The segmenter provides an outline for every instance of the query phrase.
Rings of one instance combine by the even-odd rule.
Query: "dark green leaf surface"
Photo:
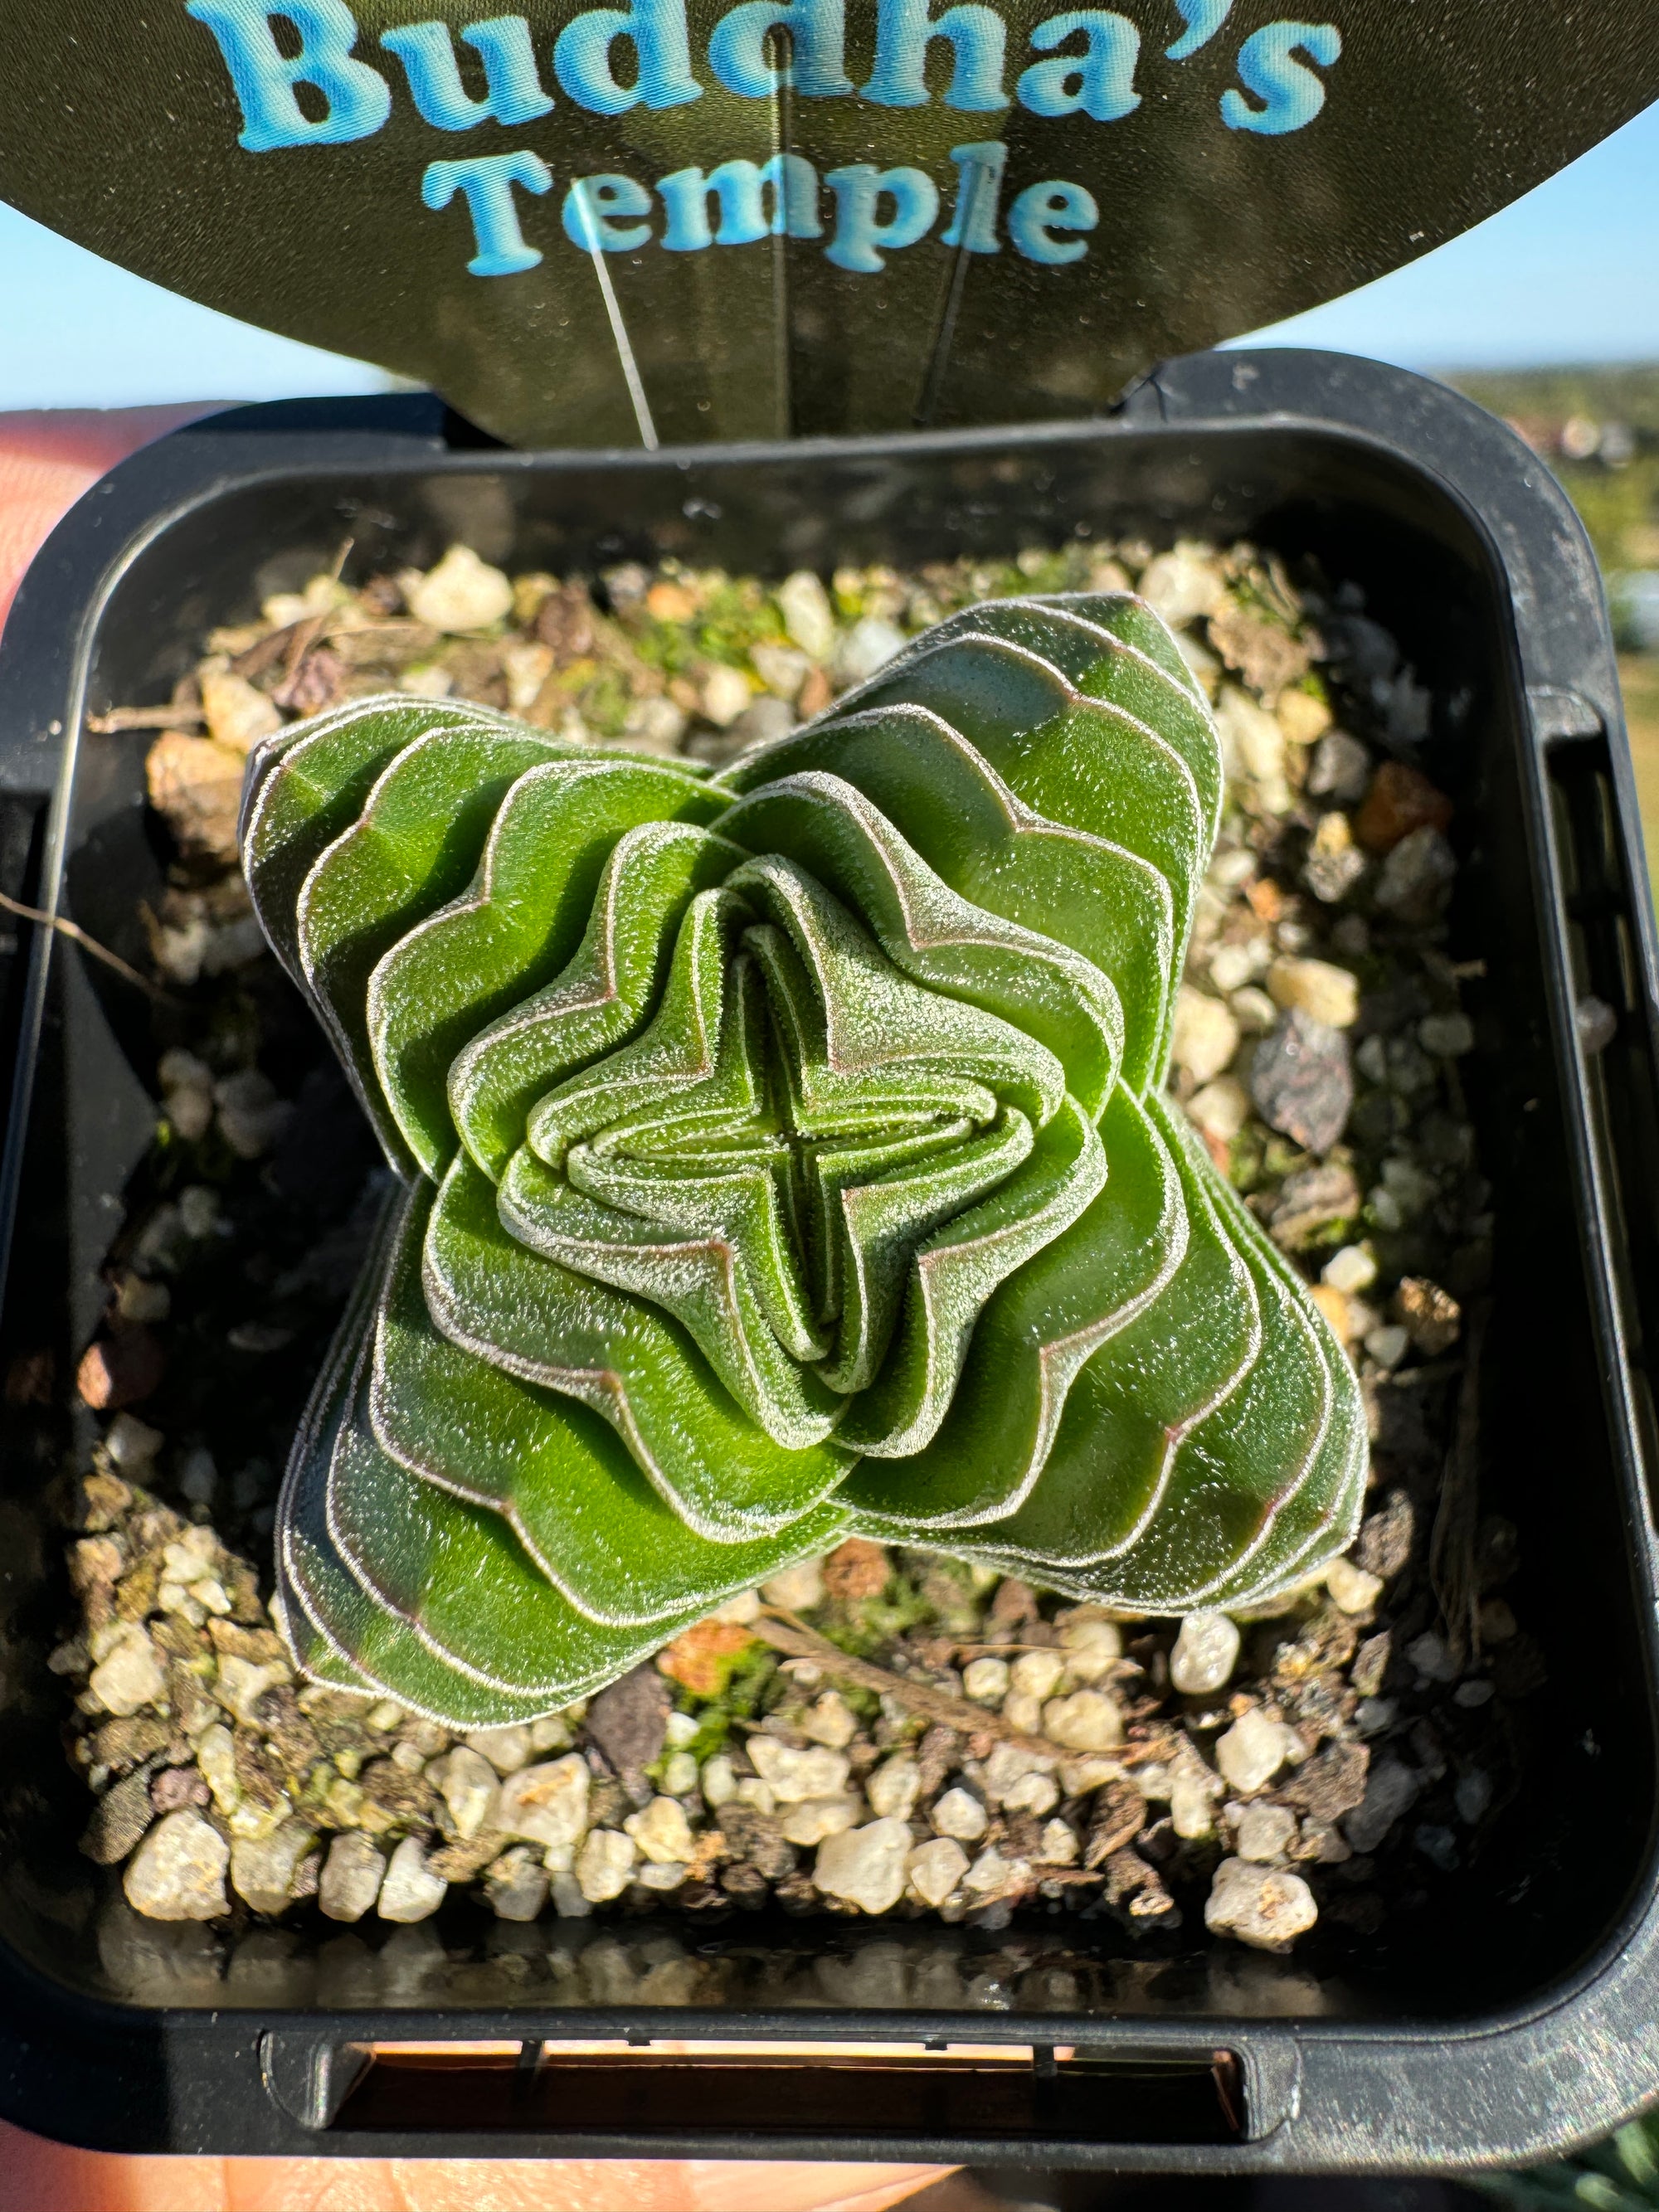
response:
[[[469,1729],[546,1712],[615,1677],[718,1603],[854,1531],[942,1545],[1066,1590],[1151,1613],[1255,1603],[1317,1572],[1352,1538],[1366,1472],[1365,1429],[1354,1375],[1306,1291],[1158,1091],[1183,946],[1219,817],[1222,767],[1207,708],[1173,637],[1127,594],[971,609],[919,641],[831,714],[709,779],[682,766],[566,745],[482,710],[395,699],[360,702],[267,743],[251,762],[243,845],[256,908],[276,949],[315,1001],[404,1180],[296,1442],[278,1518],[278,1613],[303,1668]]]
[[[795,1562],[832,1547],[848,1527],[848,1511],[835,1501],[801,1513],[776,1536],[722,1545],[705,1540],[647,1480],[618,1431],[581,1401],[471,1356],[438,1331],[421,1283],[422,1250],[435,1193],[422,1184],[407,1195],[398,1242],[379,1297],[368,1401],[370,1425],[381,1448],[411,1474],[503,1515],[538,1568],[577,1609],[599,1623],[625,1627],[660,1619],[664,1577],[705,1611]]]

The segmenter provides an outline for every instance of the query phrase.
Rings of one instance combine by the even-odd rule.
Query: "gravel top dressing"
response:
[[[64,1682],[67,1753],[92,1794],[83,1850],[116,1873],[100,1940],[115,1986],[154,1994],[258,1966],[258,1923],[422,1923],[459,1892],[487,1917],[445,1917],[462,1952],[501,1950],[511,1923],[659,1916],[652,1942],[567,1945],[588,2001],[696,2002],[719,1967],[696,1954],[696,1930],[758,1912],[923,1918],[1004,1931],[1023,1962],[1060,1955],[1078,1919],[1117,1922],[1120,1956],[1159,1965],[1206,1942],[1346,1958],[1480,1853],[1489,1821],[1521,1786],[1525,1707],[1542,1662],[1501,1592],[1517,1563],[1513,1528],[1476,1510],[1474,1429],[1492,1222],[1459,1073],[1474,1038],[1460,986],[1480,973],[1445,921],[1457,873],[1451,804],[1416,764],[1429,699],[1352,590],[1252,550],[1120,545],[981,563],[754,579],[631,565],[590,580],[505,575],[457,546],[434,568],[273,598],[257,623],[212,635],[169,708],[106,718],[152,730],[148,787],[173,855],[167,891],[147,921],[154,965],[158,1130],[109,1260],[107,1314],[73,1382],[98,1437],[60,1481],[77,1606],[51,1663]],[[1171,1090],[1222,1169],[1307,1281],[1358,1370],[1372,1433],[1372,1491],[1353,1553],[1267,1619],[1129,1620],[925,1553],[854,1540],[722,1607],[607,1690],[549,1719],[460,1738],[394,1705],[298,1681],[266,1611],[274,1497],[295,1422],[371,1234],[389,1179],[319,1028],[266,950],[236,865],[236,814],[246,750],[286,721],[374,690],[479,701],[563,735],[716,763],[813,715],[952,610],[1008,593],[1130,588],[1168,620],[1216,705],[1229,796],[1176,1013]],[[209,1923],[174,1959],[145,1921]],[[684,1917],[685,1942],[661,1939],[664,1911]],[[49,1397],[46,1372],[10,1384]]]

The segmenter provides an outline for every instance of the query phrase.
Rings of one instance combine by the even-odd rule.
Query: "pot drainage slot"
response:
[[[337,2108],[305,2113],[308,2124],[352,2135],[520,2133],[562,2137],[838,2139],[927,2136],[994,2144],[1027,2141],[1220,2145],[1244,2139],[1247,2130],[1243,2067],[1228,2051],[1141,2055],[1072,2046],[650,2040],[378,2045],[314,2055],[313,2081],[338,2083]]]

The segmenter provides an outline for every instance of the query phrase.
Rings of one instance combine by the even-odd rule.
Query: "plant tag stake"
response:
[[[479,1],[70,0],[52,9],[14,10],[0,94],[0,192],[31,216],[159,283],[298,339],[365,356],[438,388],[482,426],[513,443],[661,443],[1079,416],[1105,405],[1151,362],[1267,324],[1370,280],[1462,231],[1548,176],[1659,94],[1659,11],[1634,0],[1565,13],[1552,0],[1319,0],[1304,18],[1275,13],[1274,0],[1125,0],[1122,8],[1055,11],[1032,0],[640,0],[588,9],[526,0],[525,13],[492,13]]]

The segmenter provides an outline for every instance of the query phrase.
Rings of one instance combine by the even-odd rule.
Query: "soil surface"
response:
[[[64,1485],[76,1605],[52,1663],[64,1682],[67,1753],[92,1794],[83,1850],[118,1874],[132,1914],[242,1929],[261,1920],[419,1922],[464,1890],[506,1923],[677,1910],[708,1925],[758,1910],[1006,1925],[1018,1915],[1109,1916],[1146,1943],[1183,1927],[1269,1951],[1336,1930],[1363,1938],[1480,1853],[1494,1814],[1520,1787],[1518,1708],[1543,1679],[1538,1651],[1501,1594],[1516,1564],[1514,1528],[1475,1507],[1473,1420],[1492,1224],[1459,1071],[1475,1040],[1461,999],[1480,960],[1449,935],[1459,825],[1420,763],[1434,703],[1355,592],[1241,547],[1093,545],[987,563],[760,580],[631,566],[592,579],[504,575],[458,548],[432,571],[313,583],[212,637],[171,702],[106,717],[104,742],[140,742],[173,861],[149,931],[157,1131],[108,1259],[108,1309],[74,1381],[100,1436]],[[1230,789],[1179,1009],[1171,1091],[1329,1316],[1361,1375],[1374,1440],[1371,1502],[1352,1556],[1269,1620],[1126,1620],[934,1555],[854,1541],[730,1605],[602,1695],[540,1723],[459,1740],[396,1707],[299,1681],[264,1610],[275,1493],[291,1434],[386,1188],[366,1129],[311,1018],[264,948],[235,861],[235,805],[246,748],[284,721],[375,690],[474,698],[586,739],[715,761],[811,715],[942,615],[988,596],[1135,586],[1170,621],[1217,706]]]

